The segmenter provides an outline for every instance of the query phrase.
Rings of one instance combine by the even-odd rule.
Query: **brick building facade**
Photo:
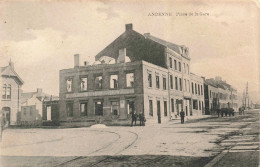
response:
[[[4,67],[0,67],[1,78],[0,79],[1,89],[0,94],[1,100],[0,105],[1,113],[3,113],[6,118],[6,119],[10,125],[16,125],[20,118],[21,97],[21,88],[24,82],[22,80],[19,76],[15,71],[14,68],[14,64],[10,61],[8,66]]]

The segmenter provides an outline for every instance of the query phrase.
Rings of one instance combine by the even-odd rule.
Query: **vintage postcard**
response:
[[[83,167],[102,166],[160,167],[181,166],[188,167],[259,166],[259,124],[260,100],[259,96],[260,28],[260,2],[256,0],[224,0],[218,1],[194,0],[136,0],[130,1],[117,0],[113,1],[97,0],[1,0],[0,5],[0,124],[0,167],[44,167],[79,166]]]

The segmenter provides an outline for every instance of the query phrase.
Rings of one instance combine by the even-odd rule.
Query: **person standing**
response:
[[[133,126],[133,122],[135,122],[135,127],[136,125],[136,121],[137,117],[136,119],[137,115],[135,110],[133,110],[132,113],[132,117],[131,126]]]
[[[2,134],[6,123],[5,119],[4,114],[0,114],[0,141],[2,141]]]
[[[181,124],[184,124],[184,120],[185,114],[183,110],[182,109],[180,113],[181,119]]]
[[[145,125],[144,121],[145,123],[144,113],[142,112],[139,113],[140,126],[144,126]]]

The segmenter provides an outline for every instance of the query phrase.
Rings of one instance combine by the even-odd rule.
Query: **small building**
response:
[[[23,81],[15,71],[13,62],[10,61],[8,66],[4,67],[0,67],[1,78],[0,79],[1,88],[0,95],[1,99],[0,106],[1,111],[10,125],[16,125],[19,120],[20,115],[19,115],[21,104],[21,88],[24,82]]]
[[[52,97],[52,96],[42,92],[42,89],[38,88],[36,92],[30,92],[22,93],[21,98],[22,96],[21,113],[21,122],[22,126],[23,124],[28,125],[26,124],[33,125],[39,125],[42,123],[43,117],[43,102],[47,99],[53,98]]]

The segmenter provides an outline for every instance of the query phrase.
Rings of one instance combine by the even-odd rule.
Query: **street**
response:
[[[210,117],[208,119],[188,120],[184,124],[180,124],[180,120],[175,120],[166,124],[158,125],[126,127],[105,127],[97,125],[91,128],[50,129],[8,129],[4,131],[1,145],[1,162],[2,166],[118,166],[122,165],[131,166],[231,166],[259,166],[259,110],[253,111],[248,111],[243,115],[236,115],[233,117],[222,117],[224,118]]]

